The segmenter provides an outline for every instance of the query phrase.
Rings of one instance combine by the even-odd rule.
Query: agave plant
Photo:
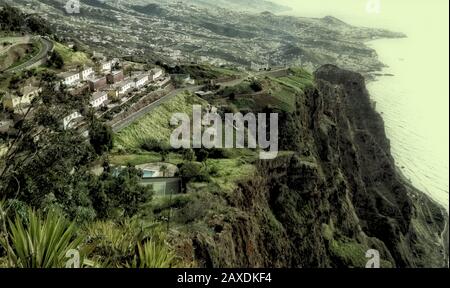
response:
[[[175,258],[175,254],[171,251],[169,249],[167,245],[162,243],[157,243],[151,240],[145,242],[142,246],[141,242],[137,244],[138,252],[130,266],[132,268],[172,268]]]
[[[100,221],[89,224],[85,229],[85,232],[88,237],[93,248],[94,259],[104,267],[111,267],[115,268],[120,267],[122,262],[126,261],[125,259],[134,253],[136,237],[136,231],[132,229],[132,225],[128,226],[126,225],[122,226],[110,221],[102,222],[104,221]]]
[[[102,267],[119,268],[126,267],[130,268],[149,267],[169,267],[171,262],[174,258],[174,256],[165,243],[165,234],[161,225],[157,223],[149,223],[133,218],[131,219],[125,219],[120,223],[116,223],[112,221],[101,221],[89,224],[85,230],[86,235],[90,238],[90,243],[93,247],[93,260]],[[143,246],[139,243],[145,243]]]
[[[44,218],[39,214],[29,209],[28,220],[16,215],[15,221],[9,221],[8,229],[9,241],[4,238],[1,241],[7,252],[9,262],[15,267],[20,268],[63,268],[68,260],[66,254],[70,251],[76,250],[83,240],[81,237],[76,234],[76,227],[74,223],[66,220],[58,214],[51,212]]]

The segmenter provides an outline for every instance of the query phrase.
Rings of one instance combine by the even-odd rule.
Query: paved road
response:
[[[176,89],[159,99],[136,112],[122,120],[112,126],[113,132],[117,133],[118,132],[127,127],[134,122],[138,120],[144,116],[149,112],[164,103],[169,101],[181,93],[185,91],[194,92],[199,91],[204,85],[199,85],[197,86],[188,87],[184,88]]]
[[[112,129],[115,133],[119,132],[138,120],[157,107],[166,102],[169,101],[179,94],[185,91],[193,92],[200,91],[204,85],[197,85],[184,88],[177,89],[172,91],[158,100],[150,104],[145,107],[122,120],[112,125]],[[241,78],[224,82],[218,83],[221,87],[233,86],[238,85],[250,76],[267,76],[272,74],[276,75],[278,73],[282,71],[287,71],[286,67],[281,69],[270,71],[264,71],[255,73],[251,75],[250,74]]]
[[[42,47],[38,54],[36,55],[31,59],[24,63],[13,68],[5,70],[4,72],[13,73],[21,71],[29,68],[32,67],[38,62],[42,60],[47,57],[48,53],[53,49],[53,42],[41,37],[39,37],[39,41],[41,42]]]

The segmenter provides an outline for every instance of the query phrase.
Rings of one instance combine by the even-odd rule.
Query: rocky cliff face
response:
[[[383,267],[442,267],[447,265],[448,261],[443,237],[447,219],[446,212],[440,207],[410,185],[396,168],[385,133],[383,120],[374,110],[365,86],[364,78],[359,74],[343,70],[331,65],[325,65],[315,72],[315,87],[298,99],[296,111],[288,117],[289,139],[282,139],[283,147],[294,152],[283,153],[276,160],[257,162],[259,174],[250,180],[241,183],[235,193],[223,197],[220,207],[228,207],[227,212],[207,216],[206,221],[212,231],[197,234],[177,248],[191,255],[197,266],[218,267],[364,267],[367,261],[365,254],[368,249],[377,249],[380,253]]]

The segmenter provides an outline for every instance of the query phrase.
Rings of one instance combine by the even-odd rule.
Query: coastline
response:
[[[423,108],[420,104],[426,105],[427,98],[433,102],[433,98],[425,97],[424,100],[410,99],[415,97],[420,99],[422,94],[412,94],[416,86],[424,85],[415,83],[408,71],[402,66],[409,67],[408,55],[402,56],[395,48],[391,55],[385,55],[390,47],[399,48],[410,42],[398,42],[403,39],[378,39],[365,42],[369,47],[375,50],[384,67],[378,71],[371,72],[370,77],[366,77],[367,88],[371,99],[376,105],[375,109],[383,118],[387,135],[391,143],[391,152],[396,164],[404,179],[413,186],[428,196],[445,209],[448,216],[449,212],[448,195],[449,197],[448,180],[444,175],[446,168],[448,171],[448,164],[442,162],[437,151],[434,146],[429,147],[430,141],[427,137],[427,129],[415,130],[417,125],[421,126],[424,121],[420,123],[409,114],[417,109],[423,113],[416,117],[426,117],[428,112],[433,110],[429,107]],[[441,135],[439,131],[433,130],[434,135]],[[438,126],[434,124],[431,129]],[[430,121],[425,124],[435,123]],[[411,86],[404,89],[403,86]],[[381,42],[386,40],[390,42]]]

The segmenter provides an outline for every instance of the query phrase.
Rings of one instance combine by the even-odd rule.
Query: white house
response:
[[[111,98],[115,98],[116,99],[121,97],[125,94],[130,90],[135,87],[135,83],[133,80],[129,79],[127,80],[121,81],[111,86],[111,87],[108,94]]]
[[[135,83],[135,87],[139,89],[140,88],[146,84],[148,83],[149,79],[149,75],[147,74],[143,74],[139,76],[136,79]]]
[[[22,95],[21,97],[14,95],[5,95],[2,99],[3,104],[4,108],[13,111],[17,111],[17,109],[24,108],[30,105],[32,100],[41,92],[42,92],[42,88],[35,87],[30,85],[28,85],[21,89],[21,93]]]
[[[151,80],[155,81],[162,77],[164,74],[163,70],[159,68],[155,68],[151,70],[153,77],[153,79]]]
[[[80,72],[80,76],[81,80],[86,80],[91,78],[94,74],[95,73],[93,68],[91,67],[89,67],[84,69]]]
[[[134,81],[129,79],[130,80],[125,80],[121,82],[119,82],[117,86],[119,95],[122,95],[126,93],[131,89],[134,88]]]
[[[100,62],[97,67],[99,68],[100,72],[106,73],[111,72],[116,64],[117,63],[119,63],[119,59],[118,58],[114,58],[114,59],[107,61]]]
[[[105,72],[108,72],[112,70],[113,62],[114,61],[108,61],[101,64],[101,70]]]
[[[70,114],[71,115],[66,116],[63,120],[63,125],[64,129],[72,128],[74,125],[74,120],[78,118],[80,118],[83,116],[77,111],[75,111]]]
[[[108,93],[103,91],[99,92],[97,92],[93,93],[90,99],[90,103],[92,107],[97,108],[103,105],[108,99]]]
[[[62,83],[66,85],[67,86],[72,86],[76,84],[80,81],[80,73],[74,72],[63,72],[58,75],[58,77],[62,79]]]

